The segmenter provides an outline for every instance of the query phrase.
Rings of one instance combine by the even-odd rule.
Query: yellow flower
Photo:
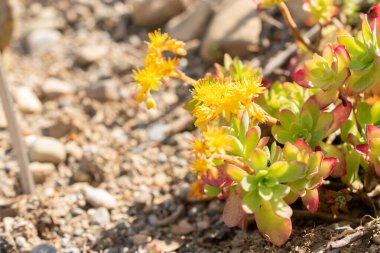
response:
[[[196,139],[193,143],[193,148],[195,156],[200,156],[204,154],[206,154],[206,152],[207,148],[206,143],[204,139]]]
[[[205,139],[206,145],[209,152],[209,155],[214,154],[225,154],[225,151],[229,141],[227,137],[226,132],[222,127],[209,125],[206,130],[203,134]]]
[[[210,162],[209,160],[204,157],[199,157],[194,160],[192,166],[193,170],[200,175],[204,175],[207,171],[208,169],[213,167]]]
[[[175,70],[178,63],[178,59],[174,57],[164,57],[164,52],[169,51],[177,55],[182,56],[186,55],[185,43],[169,38],[167,33],[162,33],[158,30],[148,35],[151,42],[146,42],[148,46],[145,62],[145,68],[136,70],[134,78],[140,88],[137,100],[140,104],[144,99],[148,108],[155,108],[156,104],[153,98],[150,94],[151,90],[158,90],[158,88],[162,83],[162,79],[175,74]]]
[[[266,122],[266,112],[254,102],[254,99],[264,92],[265,88],[261,86],[261,78],[255,78],[233,81],[228,79],[220,81],[212,78],[207,78],[199,81],[194,85],[194,89],[192,91],[193,97],[193,101],[196,101],[196,105],[193,111],[193,116],[196,118],[195,125],[199,127],[203,128],[211,121],[215,120],[221,113],[228,121],[233,115],[238,116],[242,110],[247,110],[250,117],[260,122]]]

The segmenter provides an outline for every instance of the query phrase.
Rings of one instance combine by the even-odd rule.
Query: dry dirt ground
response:
[[[371,223],[372,227],[362,230],[358,223],[346,221],[325,222],[317,218],[295,218],[291,239],[281,248],[275,247],[261,237],[253,223],[249,225],[247,232],[226,227],[221,220],[223,202],[219,200],[206,201],[194,203],[187,200],[189,186],[193,179],[190,168],[191,154],[190,142],[196,133],[193,129],[190,114],[181,106],[188,96],[187,88],[178,82],[172,82],[156,94],[158,109],[150,112],[135,103],[136,90],[132,78],[132,69],[138,67],[143,63],[144,43],[147,31],[134,25],[128,15],[128,4],[121,1],[101,1],[64,0],[60,1],[23,1],[18,7],[18,34],[11,51],[5,53],[5,66],[10,87],[15,99],[22,130],[30,152],[40,152],[49,158],[33,158],[34,177],[38,182],[35,195],[23,196],[17,175],[18,169],[6,129],[3,114],[1,119],[0,146],[0,252],[63,252],[67,253],[88,252],[235,252],[379,252],[380,236],[376,235],[376,221]],[[198,55],[199,42],[194,41],[190,44],[188,60],[180,63],[190,75],[199,79],[209,68]],[[55,139],[50,139],[34,144],[42,135]],[[337,245],[330,243],[341,238],[346,240]],[[36,34],[30,31],[38,31],[45,34]],[[349,240],[354,242],[345,246]]]

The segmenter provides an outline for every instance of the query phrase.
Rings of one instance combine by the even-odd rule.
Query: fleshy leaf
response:
[[[255,149],[252,153],[251,158],[252,166],[253,168],[256,172],[267,168],[267,157],[266,153],[262,150],[258,149]]]
[[[307,190],[305,195],[302,197],[302,201],[307,210],[313,213],[317,212],[318,208],[319,200],[318,190],[316,189],[312,189],[314,190]]]
[[[243,219],[245,214],[245,213],[242,207],[242,203],[241,199],[239,195],[236,191],[230,191],[230,193],[228,197],[224,208],[223,215],[223,220],[225,224],[229,227],[233,227],[239,225]]]
[[[261,202],[261,198],[257,190],[255,190],[246,194],[243,199],[243,210],[247,213],[252,213],[256,211],[259,207]]]
[[[211,197],[213,197],[219,195],[222,191],[222,189],[221,188],[217,188],[206,184],[204,190],[207,195]]]
[[[226,171],[227,173],[234,181],[239,182],[245,177],[248,175],[247,172],[240,168],[236,166],[231,164],[227,164],[226,167]]]
[[[276,215],[272,208],[270,203],[266,201],[262,201],[260,207],[255,214],[256,223],[259,230],[263,235],[266,238],[274,244],[278,246],[282,245],[289,239],[292,229],[292,224],[290,218],[283,218]]]
[[[254,126],[247,131],[246,136],[245,151],[245,155],[249,157],[253,151],[257,146],[259,142],[261,134],[261,130],[260,127],[256,126]]]
[[[271,188],[269,187],[261,186],[260,188],[259,186],[258,192],[261,197],[262,199],[263,197],[263,199],[268,201],[269,200],[273,197],[273,192]]]
[[[321,166],[318,173],[321,177],[326,178],[331,175],[335,166],[339,163],[339,160],[335,158],[329,157],[328,158],[324,158],[321,164]]]
[[[270,166],[269,171],[270,175],[276,177],[277,179],[280,183],[286,182],[291,182],[295,181],[303,176],[305,171],[305,164],[300,162],[295,161],[289,164],[289,163],[284,161],[280,161],[275,163]]]
[[[345,107],[343,104],[339,104],[333,111],[334,120],[327,134],[329,135],[330,134],[334,132],[342,126],[344,122],[346,122],[351,113],[352,108],[351,103],[347,102],[347,104]]]

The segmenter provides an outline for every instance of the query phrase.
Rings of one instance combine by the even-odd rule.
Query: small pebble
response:
[[[31,160],[35,162],[43,162],[57,164],[63,162],[66,157],[66,152],[65,148],[62,143],[58,140],[54,138],[50,137],[38,137],[32,144],[29,151]]]
[[[57,251],[55,247],[49,244],[45,243],[43,244],[41,244],[37,246],[32,249],[31,253],[56,253]]]
[[[98,189],[89,186],[84,188],[84,193],[85,199],[87,203],[94,207],[104,207],[110,209],[115,208],[117,204],[115,197],[106,191],[102,189]]]

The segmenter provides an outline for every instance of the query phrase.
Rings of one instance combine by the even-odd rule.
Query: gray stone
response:
[[[18,105],[20,110],[25,113],[37,113],[42,111],[42,104],[36,95],[31,88],[23,86],[22,87],[18,87],[15,89],[14,96],[15,100]]]
[[[102,189],[93,188],[93,187],[88,186],[84,188],[84,196],[87,203],[94,207],[104,207],[110,209],[115,208],[117,204],[115,197],[106,191]]]
[[[75,247],[69,247],[71,248],[66,248],[62,250],[62,253],[79,253],[81,252],[80,249],[79,249]]]
[[[29,52],[34,53],[43,52],[48,50],[60,40],[62,36],[61,33],[56,30],[52,29],[39,29],[32,31],[27,37],[26,42],[27,40],[27,45]]]
[[[49,99],[55,99],[58,97],[63,96],[61,95],[71,94],[75,92],[75,89],[71,84],[61,80],[54,78],[48,78],[43,84],[41,88],[44,95]]]
[[[77,61],[79,65],[84,66],[94,63],[100,60],[107,55],[107,54],[109,50],[107,46],[106,45],[98,44],[89,44],[82,47],[75,51]]]
[[[224,0],[221,7],[212,20],[201,46],[201,54],[204,59],[210,61],[214,61],[222,58],[224,53],[227,53],[233,56],[237,56],[241,57],[246,55],[252,47],[257,47],[262,27],[262,23],[255,5],[252,1],[242,0]]]
[[[186,235],[194,231],[194,227],[186,220],[181,220],[177,225],[173,225],[171,228],[172,233],[176,235]]]
[[[186,10],[186,11],[175,17],[168,22],[166,26],[166,30],[172,37],[180,40],[187,41],[192,39],[199,38],[204,32],[207,27],[207,23],[213,11],[212,8],[211,0],[199,0],[193,2]]]
[[[64,147],[61,142],[54,138],[48,137],[39,137],[31,144],[29,152],[31,160],[31,161],[38,162],[43,162],[57,164],[65,160],[66,156],[66,151]]]
[[[29,168],[31,171],[35,182],[38,183],[42,183],[50,176],[55,172],[55,165],[51,163],[46,163],[32,162],[31,164],[30,162]]]
[[[148,0],[133,0],[133,6],[132,19],[135,24],[139,26],[150,27],[157,27],[163,24],[169,20],[173,17],[181,13],[185,9],[188,2],[191,1],[177,0],[154,0],[156,1]]]
[[[91,85],[87,90],[87,95],[91,98],[95,99],[99,101],[114,101],[119,99],[119,93],[118,88],[114,80],[110,79],[106,80],[103,80],[94,85]]]
[[[380,234],[378,233],[376,234],[372,237],[372,241],[376,243],[378,245],[380,245]]]
[[[149,236],[145,234],[137,234],[133,236],[133,243],[136,247],[137,246],[143,245],[147,243],[149,239]]]
[[[55,247],[49,244],[45,243],[41,244],[37,246],[32,249],[31,253],[56,253],[57,251]]]
[[[106,208],[102,207],[101,208],[93,209],[89,209],[87,213],[89,214],[90,218],[93,223],[98,225],[103,226],[107,225],[110,221],[110,214],[108,210]]]

